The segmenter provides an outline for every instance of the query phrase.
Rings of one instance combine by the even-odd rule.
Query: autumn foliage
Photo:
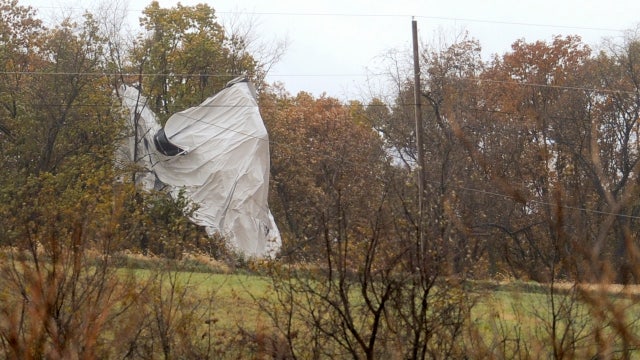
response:
[[[485,60],[478,42],[467,37],[440,48],[425,47],[421,53],[425,169],[418,169],[412,74],[398,69],[387,94],[364,101],[343,101],[326,95],[290,94],[279,85],[260,82],[269,66],[252,57],[248,39],[226,32],[209,5],[162,7],[155,1],[145,8],[140,24],[147,32],[127,42],[106,14],[88,14],[46,28],[33,9],[12,0],[0,0],[0,253],[0,358],[344,358],[529,358],[537,356],[556,358],[631,358],[638,347],[637,295],[626,286],[639,283],[640,39],[632,32],[619,42],[605,42],[597,52],[576,36],[557,36],[547,41],[515,40],[510,51]],[[129,134],[117,94],[120,84],[137,85],[150,100],[149,105],[162,119],[213,94],[239,73],[258,82],[260,110],[269,132],[271,156],[270,206],[283,237],[283,249],[275,258],[259,262],[239,256],[219,238],[210,238],[186,217],[196,204],[159,192],[144,192],[134,183],[140,167],[118,162],[114,153]],[[196,256],[213,259],[224,268],[256,272],[271,282],[263,297],[254,297],[253,309],[264,322],[256,330],[239,323],[224,327],[211,314],[219,310],[211,292],[205,294],[188,280],[187,259]],[[509,314],[493,305],[505,288],[537,295],[535,304],[515,301]],[[418,170],[424,170],[425,201],[419,201]],[[137,275],[129,267],[152,267]]]

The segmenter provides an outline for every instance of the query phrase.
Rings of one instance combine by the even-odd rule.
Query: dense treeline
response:
[[[307,94],[262,96],[262,108],[273,142],[272,205],[287,236],[282,258],[311,261],[324,271],[303,272],[294,267],[277,268],[273,273],[279,307],[270,308],[274,321],[295,357],[306,358],[322,352],[328,357],[377,358],[393,357],[402,348],[401,358],[461,358],[471,350],[479,357],[523,356],[536,358],[533,350],[554,358],[600,356],[619,352],[628,357],[635,341],[628,337],[634,317],[602,297],[573,288],[567,297],[558,298],[553,283],[634,283],[638,281],[638,174],[640,101],[640,41],[630,36],[621,44],[613,44],[596,54],[576,36],[556,37],[550,42],[515,42],[510,52],[484,62],[478,42],[468,38],[444,48],[421,53],[425,168],[424,173],[425,202],[419,210],[412,74],[394,80],[399,91],[391,104],[375,99],[368,104],[338,104],[331,98],[310,99]],[[491,336],[473,332],[472,311],[474,297],[459,280],[468,279],[530,279],[548,284],[548,314],[539,314],[543,335],[528,335],[493,332]],[[614,336],[601,341],[608,326],[615,326]],[[593,326],[590,319],[608,322],[606,326]],[[621,316],[615,320],[608,318],[608,310]],[[350,299],[349,293],[357,293],[362,298]]]
[[[288,246],[316,245],[325,229],[321,223],[331,213],[358,228],[378,208],[371,203],[391,185],[394,193],[389,205],[401,207],[406,214],[390,213],[388,221],[404,216],[416,229],[422,228],[425,243],[441,243],[448,272],[485,278],[501,274],[511,277],[548,281],[552,276],[587,281],[601,280],[601,276],[615,276],[618,281],[637,281],[632,265],[635,261],[638,227],[637,188],[638,140],[640,56],[638,38],[629,38],[596,54],[576,36],[556,37],[550,42],[514,42],[512,51],[484,62],[478,42],[468,38],[441,50],[422,52],[426,203],[421,226],[417,226],[416,189],[403,189],[402,183],[415,183],[416,144],[415,139],[413,85],[410,80],[399,79],[399,93],[391,105],[375,99],[369,104],[339,104],[328,98],[311,99],[303,93],[295,97],[263,95],[263,109],[273,139],[273,206],[278,206],[279,219],[292,237]],[[317,194],[346,201],[349,211],[345,213],[344,204],[331,211],[331,202]],[[401,184],[392,185],[395,178],[402,178]],[[358,194],[365,188],[364,200]],[[348,129],[341,127],[346,118]]]
[[[551,283],[637,283],[640,279],[639,255],[640,39],[634,33],[596,53],[575,35],[534,42],[515,41],[511,51],[484,61],[478,41],[466,38],[441,49],[424,49],[421,54],[425,169],[418,169],[412,74],[400,75],[389,89],[392,101],[347,102],[301,93],[294,95],[261,81],[270,65],[257,59],[278,58],[253,54],[249,38],[225,32],[209,5],[162,7],[154,1],[144,11],[140,23],[146,32],[126,42],[114,9],[63,21],[48,29],[33,8],[23,7],[16,0],[0,0],[0,235],[0,352],[19,358],[59,357],[200,358],[220,356],[228,344],[203,346],[188,326],[212,310],[182,288],[175,273],[163,271],[135,285],[117,274],[117,261],[125,251],[176,259],[199,252],[234,265],[244,263],[219,238],[211,239],[184,217],[192,205],[161,193],[144,193],[134,183],[140,167],[120,162],[115,151],[131,133],[117,95],[121,84],[137,85],[149,99],[149,105],[161,120],[214,94],[229,80],[244,73],[258,84],[260,106],[271,140],[271,208],[284,239],[281,255],[261,268],[271,276],[275,301],[259,303],[274,324],[269,336],[280,355],[292,358],[419,358],[462,357],[473,347],[482,357],[528,355],[529,347],[505,346],[509,332],[486,334],[473,327],[472,310],[479,295],[469,291],[465,280],[520,279]],[[572,287],[568,302],[555,303],[554,286],[549,286],[551,332],[538,338],[537,346],[552,344],[548,354],[557,358],[615,351],[628,355],[637,342],[624,316]],[[572,322],[580,300],[609,325],[585,332],[584,322]],[[423,170],[425,197],[420,210],[417,172]]]

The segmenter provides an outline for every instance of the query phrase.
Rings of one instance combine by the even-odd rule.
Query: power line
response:
[[[636,216],[619,213],[615,213],[599,210],[594,209],[590,209],[574,206],[561,204],[559,208],[574,210],[602,215],[608,215],[636,220],[640,220],[640,216]],[[492,196],[505,198],[510,200],[517,201],[515,197],[509,195],[496,192],[472,188],[461,186],[451,186],[452,188],[460,190]],[[546,201],[539,200],[533,199],[527,199],[526,202],[540,205],[555,206],[559,204]],[[437,183],[434,181],[427,181],[433,183]]]
[[[210,77],[236,77],[240,76],[239,74],[227,73],[204,73],[200,74],[190,73],[128,73],[106,72],[57,72],[35,71],[0,71],[0,75],[31,75],[42,76],[46,75],[57,76],[92,76],[101,77],[106,76],[110,77],[114,76],[133,77],[137,77],[141,76],[145,77],[154,76],[177,77],[189,77],[193,78]],[[330,73],[314,74],[310,73],[300,74],[274,73],[265,75],[272,77],[352,77],[356,76],[361,77],[373,75],[374,76],[383,75],[385,74],[345,73]]]
[[[483,23],[503,25],[509,25],[526,26],[537,27],[560,28],[572,30],[606,31],[607,32],[624,32],[624,29],[605,28],[593,27],[589,27],[575,26],[552,24],[533,23],[519,22],[503,21],[491,20],[475,19],[471,18],[455,18],[432,16],[417,16],[415,17],[428,19],[439,20],[461,21]]]
[[[561,24],[533,23],[496,20],[475,18],[436,16],[417,14],[395,13],[397,14],[371,13],[339,12],[298,12],[294,11],[290,12],[248,11],[215,11],[215,14],[236,16],[240,15],[255,16],[272,16],[295,17],[330,17],[361,18],[417,18],[433,20],[438,20],[458,22],[465,22],[517,26],[523,26],[566,29],[571,30],[582,30],[612,32],[624,32],[626,29],[621,29],[601,27],[579,26],[573,26]],[[51,6],[39,6],[38,9],[89,11],[90,8]],[[141,13],[151,9],[127,9],[126,11],[130,13]],[[163,8],[159,11],[167,10]]]
[[[555,89],[562,90],[572,90],[589,92],[606,93],[624,93],[628,94],[633,95],[637,94],[637,89],[636,91],[628,90],[608,89],[588,87],[573,86],[557,85],[548,84],[530,83],[513,81],[499,80],[486,79],[468,78],[463,78],[459,80],[470,82],[493,83],[507,85],[514,85],[526,87],[543,88]]]
[[[0,71],[0,75],[23,75],[46,76],[83,76],[106,77],[167,77],[200,78],[204,77],[233,78],[239,76],[238,74],[226,73],[205,73],[201,74],[179,73],[119,73],[97,72],[64,72],[24,71]],[[455,80],[468,82],[487,83],[522,86],[523,87],[546,88],[550,89],[582,91],[586,92],[622,94],[636,95],[639,90],[625,90],[574,86],[545,84],[524,82],[478,78],[460,78]],[[295,74],[277,73],[275,74],[266,74],[267,77],[345,77],[361,76],[363,77],[370,76],[383,76],[388,74],[382,73],[371,73],[349,74],[345,73],[301,74]]]
[[[558,207],[566,209],[580,211],[587,213],[591,213],[599,215],[607,215],[636,220],[640,220],[640,216],[636,216],[619,213],[615,213],[599,210],[561,204]],[[223,131],[229,131],[260,141],[267,141],[270,146],[274,145],[286,148],[290,150],[296,150],[293,145],[277,142],[271,139],[267,140],[263,138],[256,136],[237,130],[220,126],[215,124],[204,122],[207,124],[218,128]],[[458,186],[454,185],[450,188],[459,190],[503,198],[518,201],[515,197],[506,194],[463,186]],[[557,203],[533,199],[527,199],[528,203],[551,206],[558,206]],[[203,122],[202,120],[188,116],[184,114],[182,116],[188,119],[198,122]],[[353,165],[360,165],[362,164],[346,160],[342,162]],[[425,179],[426,182],[440,185],[438,181]],[[335,158],[326,154],[323,158],[328,159],[335,160]],[[171,161],[169,159],[159,161]],[[393,157],[392,153],[387,155],[389,155]]]
[[[376,18],[415,18],[461,22],[467,22],[493,24],[500,25],[527,26],[536,27],[559,28],[571,30],[586,30],[593,31],[622,32],[626,30],[622,29],[606,28],[596,27],[576,26],[553,24],[519,22],[469,18],[450,17],[407,14],[391,14],[369,13],[335,13],[329,12],[325,13],[319,12],[314,13],[300,12],[243,12],[224,11],[215,13],[221,14],[240,15],[254,15],[277,16],[287,16],[330,17],[353,17]]]
[[[5,75],[31,75],[42,76],[46,75],[57,76],[84,76],[107,77],[117,76],[128,77],[137,77],[141,76],[145,77],[152,76],[181,77],[193,77],[197,78],[202,77],[236,77],[240,75],[229,73],[205,73],[201,74],[187,73],[131,73],[109,72],[58,72],[36,71],[0,71],[0,74]]]

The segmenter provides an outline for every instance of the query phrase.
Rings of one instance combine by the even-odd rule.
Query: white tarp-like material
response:
[[[129,110],[132,129],[137,132],[138,144],[135,135],[130,138],[124,155],[130,160],[137,158],[137,164],[148,170],[137,179],[146,190],[165,188],[175,197],[180,191],[198,207],[191,221],[206,228],[210,235],[218,233],[224,236],[230,245],[247,256],[263,257],[273,255],[280,249],[281,241],[279,232],[268,207],[268,190],[270,159],[268,135],[259,112],[254,90],[251,84],[244,79],[236,79],[228,84],[224,89],[197,106],[172,115],[162,129],[153,112],[146,107],[146,100],[135,87],[125,87],[122,92],[123,106]]]

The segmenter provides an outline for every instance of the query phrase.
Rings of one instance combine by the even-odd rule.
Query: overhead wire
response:
[[[241,75],[229,73],[208,73],[200,74],[178,73],[128,73],[106,72],[64,72],[24,71],[0,71],[0,75],[23,75],[46,76],[84,76],[107,77],[153,77],[157,76],[168,77],[188,77],[197,78],[206,77],[233,78]],[[620,93],[634,95],[638,94],[639,90],[627,90],[587,87],[560,85],[513,81],[488,79],[486,78],[459,78],[455,80],[467,82],[488,83],[539,88],[545,88],[561,90],[570,90],[601,93]],[[276,74],[269,74],[269,76],[276,77],[294,77],[292,76],[304,77],[308,76],[321,77],[372,76],[382,76],[387,74],[382,73],[364,74]]]
[[[565,205],[561,205],[562,208],[604,215],[617,216],[636,220],[640,220],[640,216],[636,216],[619,213],[613,213],[600,210],[583,208],[574,206]],[[262,138],[230,128],[222,127],[216,124],[206,123],[209,125],[219,128],[224,131],[228,131],[261,141],[268,141],[270,145],[274,145],[287,148],[291,148],[291,145],[278,142],[271,140],[266,140]],[[472,192],[515,200],[513,196],[485,190],[472,188],[461,186],[453,186],[451,188]],[[528,202],[543,205],[558,205],[553,203],[539,200],[529,199]],[[194,121],[201,122],[203,121],[183,114],[182,116]],[[237,105],[216,105],[213,107],[240,107]],[[483,111],[480,109],[475,109],[475,111]],[[426,180],[429,182],[434,183],[435,181]],[[94,104],[86,106],[96,106]],[[108,106],[113,106],[113,104],[109,104]],[[383,107],[387,105],[379,105]],[[347,159],[346,163],[350,163]],[[164,161],[171,161],[168,159]]]
[[[559,207],[562,208],[596,214],[620,217],[636,220],[640,220],[640,216],[637,216],[620,213],[614,213],[601,210],[584,208],[575,206],[560,204]],[[259,141],[269,141],[270,146],[274,145],[286,148],[293,149],[293,145],[274,141],[270,139],[266,140],[257,136],[233,129],[220,126],[215,124],[207,123],[224,131],[230,131],[249,138],[253,138]],[[450,188],[470,192],[508,199],[516,201],[517,199],[513,196],[492,191],[485,190],[457,185],[450,186]],[[527,199],[527,202],[534,204],[545,205],[558,206],[558,204],[540,200],[532,199]],[[359,165],[360,164],[345,159],[344,163],[355,165]],[[201,122],[202,120],[184,115],[182,116],[195,121]],[[440,185],[438,181],[425,179],[426,182],[433,183]],[[171,161],[171,159],[165,159],[159,161]],[[393,155],[386,154],[393,157]]]
[[[640,216],[631,215],[620,213],[615,213],[594,209],[590,209],[574,206],[554,203],[546,201],[534,199],[527,199],[527,203],[551,206],[558,206],[561,208],[589,213],[627,218],[627,219],[640,220]],[[244,132],[210,123],[205,123],[218,128],[223,131],[229,131],[260,141],[268,141],[270,146],[275,145],[286,148],[293,149],[293,145],[277,142],[270,139],[266,140],[262,138]],[[454,185],[450,188],[454,189],[508,199],[516,201],[517,199],[513,196],[496,192],[463,186],[458,185]],[[182,114],[183,117],[198,122],[203,122],[202,120]],[[360,165],[360,164],[349,160],[345,160],[344,163],[355,165]],[[425,181],[439,185],[441,184],[434,180],[427,180]],[[171,161],[171,158],[160,161]],[[327,159],[331,157],[326,154]]]
[[[220,15],[230,15],[237,16],[241,15],[256,16],[282,16],[305,17],[328,17],[373,18],[412,18],[436,20],[504,25],[558,28],[577,30],[601,31],[610,32],[622,32],[626,30],[622,29],[586,26],[576,26],[560,24],[536,23],[473,18],[438,16],[420,14],[398,13],[389,14],[381,13],[332,12],[272,11],[245,11],[215,10],[214,8],[214,13]],[[38,9],[60,10],[71,11],[87,11],[92,9],[83,7],[68,7],[48,5],[46,6],[39,6]],[[142,13],[145,11],[153,12],[153,9],[122,9],[130,13]],[[158,11],[163,11],[163,8]]]

